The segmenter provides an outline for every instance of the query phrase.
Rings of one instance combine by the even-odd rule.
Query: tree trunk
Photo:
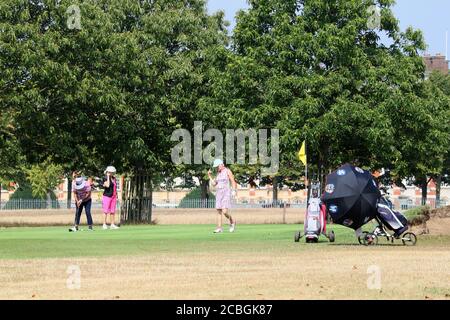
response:
[[[273,203],[272,201],[273,206],[277,206],[278,202],[278,185],[279,177],[275,176],[273,179]]]
[[[1,203],[2,199],[2,185],[0,182],[0,210],[2,210],[2,201]]]
[[[208,192],[209,180],[203,179],[204,178],[199,178],[201,191],[201,207],[203,208],[207,208],[208,206]]]
[[[72,180],[69,176],[68,180],[67,189],[67,209],[71,209],[72,193]]]
[[[153,188],[150,174],[143,170],[138,170],[135,174],[125,179],[122,185],[122,192],[121,217],[121,223],[144,224],[150,224],[152,221],[152,190]]]
[[[52,202],[51,195],[51,191],[47,191],[47,209],[52,209]]]
[[[321,153],[319,156],[318,167],[318,179],[320,187],[319,191],[320,193],[321,196],[322,194],[324,189],[325,177],[325,172],[322,157]]]
[[[428,191],[427,189],[428,185],[427,180],[425,177],[424,183],[423,183],[421,188],[422,190],[422,195],[421,204],[422,206],[426,205],[427,199],[427,191]]]
[[[318,171],[317,180],[320,186],[322,185],[322,175],[321,162],[319,158],[318,165]]]
[[[442,176],[440,175],[436,177],[436,202],[435,204],[436,208],[440,207],[441,192]]]

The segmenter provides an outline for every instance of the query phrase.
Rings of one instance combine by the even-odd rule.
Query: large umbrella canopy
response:
[[[337,170],[327,176],[326,183],[325,192],[323,196],[323,200],[334,223],[346,226],[356,230],[374,218],[377,213],[377,202],[381,194],[373,177],[370,172],[349,164],[345,164]]]

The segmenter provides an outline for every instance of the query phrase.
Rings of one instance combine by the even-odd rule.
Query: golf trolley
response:
[[[318,243],[320,235],[321,235],[315,232],[307,232],[303,234],[302,233],[301,231],[297,231],[294,238],[295,242],[299,242],[301,238],[305,237],[306,244],[307,243]],[[334,231],[332,231],[327,234],[322,233],[322,234],[323,235],[328,238],[331,243],[335,242],[335,235]]]
[[[379,238],[386,238],[387,241],[393,244],[395,240],[401,240],[404,245],[414,246],[417,242],[417,238],[415,234],[411,232],[406,232],[408,229],[408,220],[399,212],[394,210],[392,202],[390,201],[385,188],[381,188],[382,195],[378,201],[377,206],[378,215],[375,218],[377,225],[372,232],[363,232],[358,238],[359,243],[367,246],[370,245],[377,245]],[[400,234],[390,233],[395,230],[400,230]]]
[[[320,235],[324,235],[328,238],[330,242],[335,242],[335,235],[333,231],[326,233],[326,208],[322,203],[320,197],[320,184],[312,184],[312,195],[313,195],[308,204],[305,216],[304,227],[304,233],[298,230],[295,234],[294,239],[295,242],[299,242],[302,237],[305,237],[306,243],[318,243]]]
[[[386,238],[387,242],[394,243],[395,240],[401,240],[404,246],[415,246],[417,242],[417,237],[414,233],[410,232],[403,233],[401,236],[397,237],[390,233],[380,220],[379,218],[375,218],[378,224],[372,232],[364,231],[358,238],[359,244],[367,246],[373,245],[377,245],[379,241],[379,238]]]

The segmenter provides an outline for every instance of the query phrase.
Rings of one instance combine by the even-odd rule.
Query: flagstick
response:
[[[309,189],[308,172],[308,165],[307,148],[307,141],[305,138],[305,157],[306,161],[305,168],[305,180],[306,184],[307,198],[306,207],[308,207],[310,194]]]
[[[306,204],[308,207],[309,200],[309,196],[310,196],[309,192],[309,188],[308,173],[308,166],[306,163],[305,170],[305,176],[306,186],[307,196],[307,200]]]

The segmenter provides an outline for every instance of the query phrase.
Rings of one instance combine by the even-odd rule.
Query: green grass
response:
[[[340,226],[332,226],[336,234],[336,244],[330,244],[326,238],[322,236],[320,244],[314,245],[307,245],[302,238],[301,243],[293,243],[294,232],[304,227],[297,225],[240,225],[235,233],[211,234],[214,226],[206,225],[169,225],[157,226],[125,226],[118,230],[103,230],[99,227],[93,232],[83,231],[76,233],[69,233],[67,228],[56,227],[34,228],[7,228],[0,229],[0,259],[58,258],[63,257],[101,257],[119,255],[145,255],[155,253],[176,253],[213,252],[219,250],[229,252],[257,252],[284,251],[299,250],[299,246],[303,248],[327,248],[331,245],[353,245],[357,243],[353,230]],[[436,239],[437,243],[450,243],[450,237]],[[435,242],[433,237],[429,237],[428,242],[431,243]]]

